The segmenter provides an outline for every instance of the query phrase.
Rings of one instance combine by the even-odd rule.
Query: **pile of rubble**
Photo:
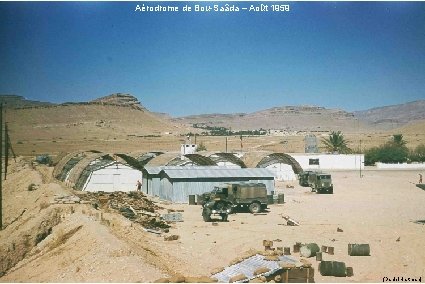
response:
[[[81,201],[90,203],[97,209],[112,209],[120,212],[120,214],[134,222],[141,224],[145,229],[160,230],[167,232],[170,226],[160,218],[160,214],[155,212],[158,210],[164,209],[150,200],[142,192],[131,192],[127,193],[123,192],[114,192],[110,193],[100,192],[83,192],[85,193],[78,194]]]

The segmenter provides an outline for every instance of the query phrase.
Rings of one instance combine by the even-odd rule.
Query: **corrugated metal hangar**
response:
[[[145,167],[143,170],[143,185],[142,190],[147,194],[154,196],[158,196],[163,199],[179,203],[187,202],[189,195],[195,195],[210,191],[216,186],[225,183],[234,182],[265,183],[269,195],[274,189],[274,174],[267,169],[261,168],[240,169],[234,168],[226,168],[215,166],[179,167],[167,166],[162,167]]]

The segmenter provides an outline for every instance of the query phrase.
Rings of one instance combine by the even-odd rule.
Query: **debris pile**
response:
[[[109,208],[120,212],[120,214],[134,222],[141,224],[144,228],[149,229],[157,230],[161,229],[167,232],[170,225],[165,222],[160,218],[160,214],[155,212],[164,208],[157,205],[146,197],[147,196],[140,192],[131,192],[127,193],[123,192],[114,192],[110,193],[100,192],[86,192],[83,194],[79,194],[81,200],[89,202],[97,209],[101,208],[104,209]]]
[[[54,199],[53,203],[60,204],[69,204],[82,203],[79,197],[77,196],[70,195],[67,195],[63,196],[55,196]]]

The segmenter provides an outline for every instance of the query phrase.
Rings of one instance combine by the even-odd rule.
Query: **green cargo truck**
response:
[[[322,193],[326,193],[333,194],[333,186],[332,182],[331,175],[327,173],[322,173],[314,172],[309,174],[308,179],[309,186],[310,186],[313,192]]]
[[[229,184],[224,184],[220,186],[216,186],[213,191],[202,194],[203,206],[203,216],[205,221],[210,220],[210,215],[222,215],[223,220],[227,220],[226,212],[229,213],[229,207],[233,210],[240,208],[248,208],[251,213],[257,213],[267,208],[267,191],[266,186],[262,183],[233,183]]]

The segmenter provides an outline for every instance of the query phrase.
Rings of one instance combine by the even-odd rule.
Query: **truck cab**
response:
[[[309,184],[313,192],[322,193],[326,193],[333,194],[333,186],[332,182],[331,175],[327,173],[311,173],[309,176]]]

